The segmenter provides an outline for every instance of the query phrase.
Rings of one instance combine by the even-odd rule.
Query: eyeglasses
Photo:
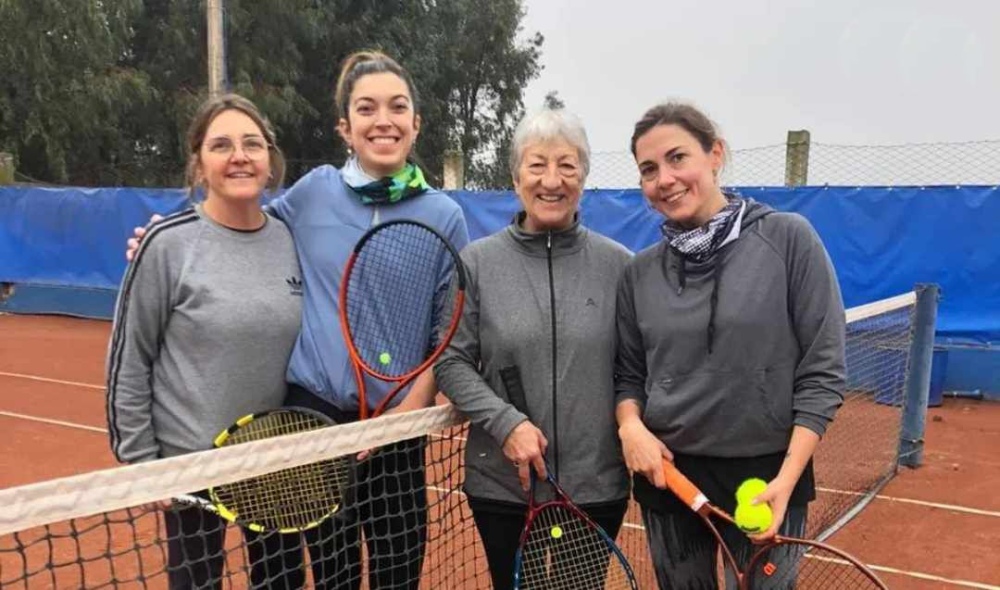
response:
[[[242,140],[239,145],[244,156],[251,160],[259,160],[265,157],[269,149],[269,144],[263,138],[249,137]],[[231,158],[235,151],[236,145],[231,139],[224,137],[211,139],[206,145],[206,148],[209,153],[216,156],[227,158]]]

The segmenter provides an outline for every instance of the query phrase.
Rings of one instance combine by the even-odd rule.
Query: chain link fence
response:
[[[732,150],[721,181],[730,186],[782,186],[792,184],[853,186],[1000,185],[1000,140],[966,142],[889,145],[840,145],[815,142],[780,144],[753,148]],[[631,152],[596,152],[592,154],[591,169],[587,182],[588,188],[624,189],[638,187],[638,174]],[[796,163],[801,174],[797,180],[788,180],[791,163],[788,159],[789,153],[804,158]]]

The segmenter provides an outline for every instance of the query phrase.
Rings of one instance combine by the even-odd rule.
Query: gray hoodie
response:
[[[631,254],[624,247],[579,225],[553,234],[529,234],[516,223],[493,235],[473,242],[461,252],[470,276],[462,322],[450,346],[434,367],[438,386],[472,422],[466,450],[466,492],[473,497],[526,504],[527,496],[520,487],[516,470],[503,454],[501,446],[515,426],[527,419],[541,429],[549,442],[547,459],[567,493],[579,504],[624,500],[628,493],[627,471],[623,463],[614,418],[615,293],[617,283]],[[506,367],[518,367],[527,400],[527,416],[512,406],[500,375]]]
[[[793,425],[801,425],[822,435],[842,402],[845,385],[845,314],[833,266],[817,234],[801,215],[779,212],[748,199],[738,239],[722,247],[710,261],[696,265],[662,241],[642,251],[631,261],[619,287],[617,308],[620,345],[616,368],[616,400],[635,399],[642,405],[644,424],[674,452],[719,457],[750,457],[786,450]]]

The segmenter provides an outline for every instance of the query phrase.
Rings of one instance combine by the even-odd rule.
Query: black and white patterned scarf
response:
[[[706,224],[692,229],[684,227],[668,219],[661,225],[661,230],[665,238],[672,247],[683,254],[694,262],[702,262],[711,256],[720,246],[732,230],[732,226],[742,206],[743,199],[735,195],[726,195],[727,205],[710,219]]]

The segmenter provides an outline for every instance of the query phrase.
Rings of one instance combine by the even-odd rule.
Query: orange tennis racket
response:
[[[716,540],[726,563],[738,580],[740,590],[828,589],[887,590],[887,586],[867,567],[854,557],[840,550],[820,542],[803,539],[779,536],[757,548],[742,571],[711,517],[736,526],[733,517],[711,503],[701,491],[669,461],[664,460],[663,467],[669,489],[686,505],[700,516]],[[725,581],[720,581],[720,587],[725,587]]]
[[[458,326],[465,297],[465,270],[456,250],[438,231],[420,222],[409,220],[392,220],[369,229],[357,243],[346,265],[340,291],[340,322],[351,359],[358,388],[360,419],[379,416],[398,394],[431,365],[447,347]],[[374,412],[368,403],[365,375],[392,385],[392,389],[376,400]]]

